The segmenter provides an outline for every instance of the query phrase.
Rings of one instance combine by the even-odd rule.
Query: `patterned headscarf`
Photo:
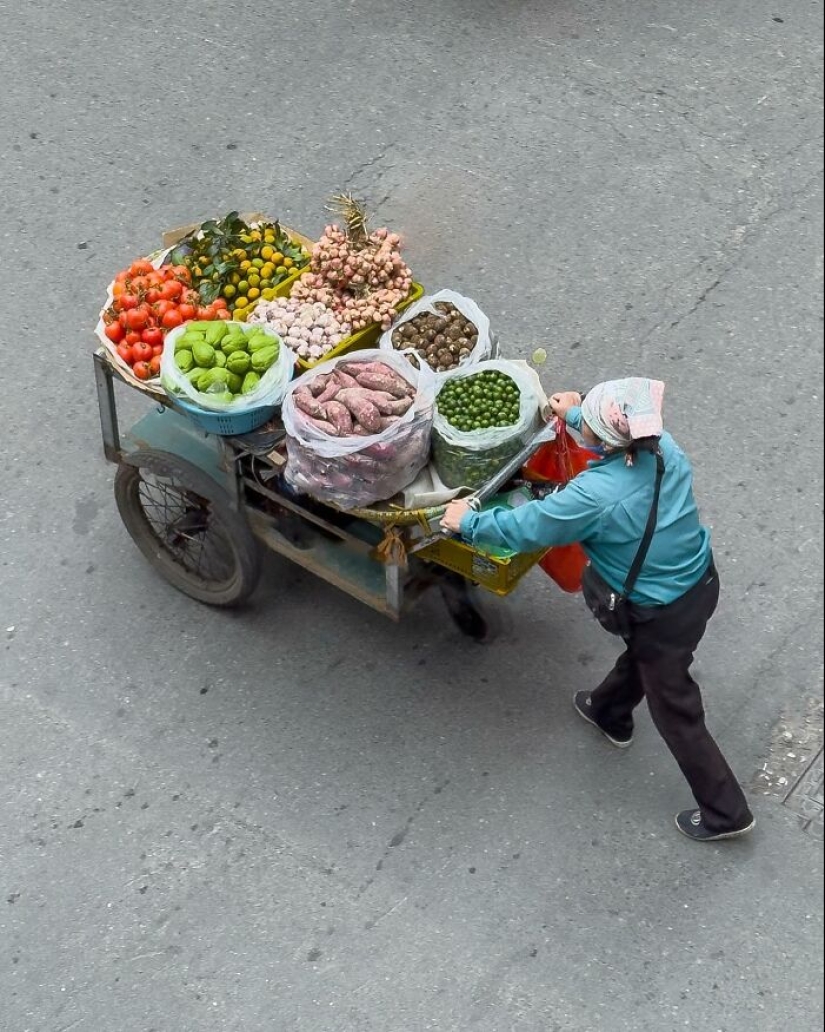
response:
[[[596,436],[611,448],[626,449],[638,438],[661,436],[663,431],[662,406],[665,384],[660,381],[636,377],[604,382],[597,385],[588,392],[582,404],[582,417]]]

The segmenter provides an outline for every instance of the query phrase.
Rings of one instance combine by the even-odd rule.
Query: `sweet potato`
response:
[[[318,397],[325,389],[332,375],[333,374],[321,374],[315,377],[306,388],[312,396]]]
[[[332,377],[330,377],[323,391],[317,396],[317,400],[320,405],[324,405],[335,397],[342,388],[340,383]]]
[[[327,421],[335,427],[336,435],[340,437],[348,436],[352,433],[353,423],[352,415],[346,405],[337,400],[333,399],[328,402],[325,407]],[[342,389],[338,387],[339,393]]]
[[[396,398],[402,398],[409,397],[411,388],[410,384],[401,377],[385,366],[383,372],[367,369],[363,370],[357,374],[356,378],[360,386],[369,389],[388,393]]]
[[[322,432],[331,437],[335,437],[340,436],[336,427],[333,423],[323,419],[317,419],[310,416],[306,416],[306,422],[314,428]]]
[[[310,391],[307,387],[302,387],[294,392],[293,399],[296,407],[305,414],[314,418],[323,420],[325,416],[324,409],[317,398],[313,397]]]
[[[347,363],[339,365],[336,371],[340,370],[348,375],[357,378],[360,372],[370,372],[383,373],[391,370],[382,362],[363,362],[351,361]]]
[[[363,428],[373,433],[379,432],[381,428],[381,414],[369,396],[370,392],[360,389],[342,389],[337,396],[336,401],[346,406],[354,418],[355,422],[359,423]]]
[[[357,388],[359,385],[356,379],[351,375],[343,370],[342,368],[337,367],[331,376],[339,383],[341,387],[348,388]]]
[[[369,399],[375,404],[382,416],[393,416],[400,417],[406,413],[413,403],[412,399],[408,397],[402,398],[397,398],[387,392],[377,391],[372,391]]]

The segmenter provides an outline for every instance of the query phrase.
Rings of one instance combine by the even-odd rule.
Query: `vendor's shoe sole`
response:
[[[589,713],[586,708],[586,702],[589,698],[589,693],[585,692],[577,692],[573,698],[574,709],[583,720],[594,727],[616,748],[622,750],[629,748],[633,743],[633,736],[626,740],[618,740],[605,731]]]

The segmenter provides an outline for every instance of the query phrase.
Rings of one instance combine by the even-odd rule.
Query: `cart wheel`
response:
[[[463,634],[480,643],[487,643],[495,636],[494,629],[480,606],[476,597],[476,590],[461,575],[445,570],[439,580],[440,591],[452,620]]]
[[[215,481],[196,466],[172,454],[160,451],[140,451],[130,454],[118,468],[114,483],[114,493],[119,512],[128,532],[145,557],[173,586],[194,599],[215,606],[239,605],[253,593],[259,579],[260,565],[257,543],[244,518],[231,507],[229,496]]]

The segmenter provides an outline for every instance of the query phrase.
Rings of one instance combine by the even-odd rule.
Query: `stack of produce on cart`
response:
[[[417,370],[403,357],[369,349],[333,360],[306,373],[293,383],[283,403],[282,417],[287,434],[287,483],[296,491],[345,509],[360,507],[393,496],[416,477],[429,459],[435,382],[428,368]]]
[[[274,332],[267,327],[220,321],[216,323],[194,322],[181,327],[168,336],[164,346],[161,369],[163,387],[171,397],[187,399],[204,409],[233,413],[248,411],[262,406],[273,407],[280,403],[291,379],[293,370],[293,357]]]
[[[535,377],[524,366],[503,360],[492,360],[457,372],[444,380],[437,398],[433,431],[433,453],[436,469],[444,484],[451,488],[464,487],[476,489],[492,478],[534,435],[540,423],[539,402]]]
[[[171,402],[208,433],[245,434],[280,412],[286,432],[286,480],[293,490],[348,510],[387,500],[412,485],[429,461],[442,488],[475,490],[487,482],[529,441],[539,424],[539,384],[524,364],[497,360],[489,320],[474,301],[449,289],[424,297],[400,251],[400,237],[386,228],[371,231],[364,207],[347,194],[332,199],[341,223],[328,225],[317,244],[274,221],[235,212],[168,235],[165,242],[173,246],[120,272],[113,283],[97,332],[119,364],[140,381],[158,377]],[[306,373],[291,383],[296,365]]]
[[[99,331],[113,356],[139,380],[146,381],[158,377],[164,340],[168,332],[188,321],[196,318],[202,321],[229,318],[226,301],[218,298],[207,304],[194,288],[190,271],[185,265],[166,265],[158,267],[147,259],[136,259],[130,267],[119,272],[109,289],[109,301],[100,318]]]
[[[400,309],[410,298],[413,287],[412,273],[400,253],[400,237],[385,228],[370,232],[364,207],[347,194],[333,200],[345,223],[343,228],[336,224],[329,224],[313,249],[308,271],[295,282],[288,298],[261,301],[252,311],[248,321],[269,323],[294,351],[305,368],[357,344],[363,347],[373,344],[381,330],[389,330]]]
[[[268,301],[288,287],[309,264],[308,241],[291,231],[286,230],[280,223],[261,220],[247,222],[236,212],[231,212],[222,219],[207,221],[172,250],[168,260],[186,266],[204,305],[222,297],[235,321],[245,321],[249,313],[261,299]]]
[[[493,348],[489,320],[474,301],[450,290],[443,290],[433,295],[425,297],[408,309],[392,328],[385,333],[379,346],[384,350],[413,351],[440,375],[491,357]]]

